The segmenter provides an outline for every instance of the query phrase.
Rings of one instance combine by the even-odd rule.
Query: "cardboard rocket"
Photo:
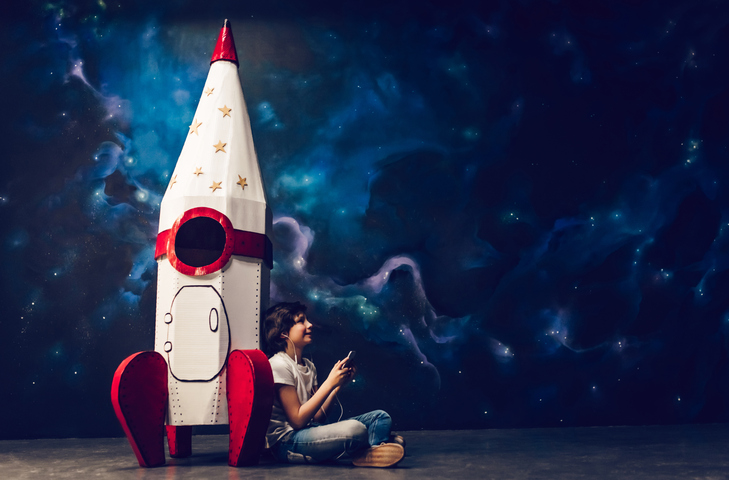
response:
[[[270,236],[272,219],[253,142],[249,120],[238,73],[238,61],[230,24],[225,20],[211,60],[211,66],[197,109],[189,126],[185,143],[161,203],[159,229],[155,252],[158,268],[158,281],[154,352],[143,352],[130,356],[117,370],[112,388],[112,400],[118,417],[142,466],[153,466],[165,463],[162,435],[165,423],[171,457],[191,455],[191,426],[229,424],[231,445],[229,463],[234,466],[256,463],[270,417],[273,397],[273,380],[268,360],[259,349],[261,316],[267,305],[272,254]]]

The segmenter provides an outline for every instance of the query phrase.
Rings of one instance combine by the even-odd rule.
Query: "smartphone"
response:
[[[345,359],[341,367],[341,368],[345,368],[348,366],[349,362],[353,360],[356,354],[356,351],[350,351],[348,355]]]

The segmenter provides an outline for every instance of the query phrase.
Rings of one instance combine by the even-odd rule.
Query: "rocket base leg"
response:
[[[227,396],[230,432],[229,443],[229,466],[257,465],[265,440],[265,435],[270,419],[273,404],[274,388],[272,371],[267,357],[259,350],[235,350],[229,355],[227,370]]]
[[[140,466],[153,467],[165,464],[164,441],[164,422],[168,396],[167,364],[161,354],[153,352],[140,352],[130,356],[122,362],[115,372],[111,391],[112,403],[117,417],[137,458]]]
[[[185,458],[192,455],[192,426],[172,426],[168,425],[166,428],[170,456],[174,458]]]

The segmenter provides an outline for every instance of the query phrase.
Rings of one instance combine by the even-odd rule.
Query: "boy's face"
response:
[[[312,342],[312,325],[304,313],[299,313],[295,318],[295,324],[290,329],[288,333],[289,339],[293,342],[296,347],[302,348]]]

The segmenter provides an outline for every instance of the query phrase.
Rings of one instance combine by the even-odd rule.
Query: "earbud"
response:
[[[281,334],[281,337],[284,338],[289,338],[287,334]]]

